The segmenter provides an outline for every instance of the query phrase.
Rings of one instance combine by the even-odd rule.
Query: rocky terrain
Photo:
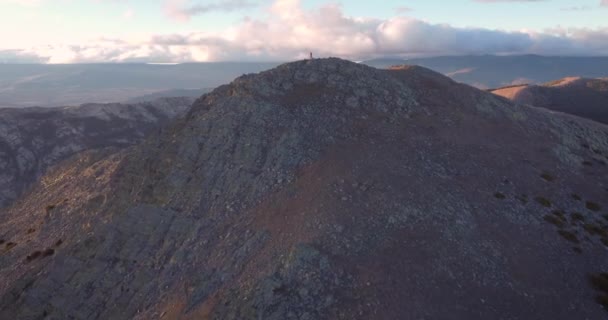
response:
[[[598,79],[589,79],[577,77],[570,77],[547,83],[543,85],[525,85],[511,86],[497,89],[490,91],[496,94],[505,97],[517,103],[532,105],[575,115],[608,124],[608,78]]]
[[[142,143],[116,152],[106,149],[81,153],[54,166],[25,196],[0,213],[0,319],[24,319],[603,319],[607,316],[608,294],[607,254],[608,236],[608,127],[595,122],[541,109],[513,104],[506,99],[454,82],[446,77],[418,66],[381,70],[337,59],[321,59],[289,63],[259,74],[244,76],[199,98],[187,115]]]
[[[120,148],[141,142],[145,136],[187,110],[194,99],[188,98],[166,98],[147,103],[131,104],[87,104],[76,107],[42,108],[0,109],[0,208],[8,205],[44,174],[47,168],[71,156],[84,150],[113,147]]]

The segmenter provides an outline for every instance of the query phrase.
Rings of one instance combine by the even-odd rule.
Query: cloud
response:
[[[534,54],[557,55],[608,55],[608,28],[588,29],[557,28],[540,32],[511,32],[478,28],[462,28],[444,24],[435,24],[412,18],[400,16],[388,19],[376,19],[347,16],[339,5],[333,4],[321,6],[313,9],[304,9],[299,0],[276,0],[259,19],[247,18],[220,33],[199,32],[150,35],[140,39],[105,38],[81,45],[60,45],[31,48],[12,53],[33,57],[52,63],[114,61],[113,62],[138,61],[169,62],[238,60],[253,61],[282,61],[303,58],[311,51],[317,56],[336,56],[356,60],[381,56],[420,56],[482,54]]]
[[[608,0],[601,0],[600,5],[601,6],[608,6]]]
[[[245,0],[224,0],[213,3],[205,4],[191,4],[191,1],[185,0],[164,0],[163,8],[166,15],[176,20],[183,21],[189,20],[192,16],[204,14],[215,11],[228,12],[246,9],[256,6],[256,3]]]

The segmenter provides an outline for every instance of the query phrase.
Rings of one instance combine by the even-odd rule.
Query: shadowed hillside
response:
[[[172,119],[185,113],[195,99],[188,98],[165,98],[146,103],[132,104],[87,104],[76,107],[42,108],[0,109],[0,207],[6,206],[19,196],[51,166],[83,150],[112,147],[119,148],[132,145],[143,140],[146,135],[164,125]]]

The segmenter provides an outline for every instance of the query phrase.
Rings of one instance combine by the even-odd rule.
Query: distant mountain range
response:
[[[511,86],[490,91],[496,94],[502,96],[518,103],[532,105],[575,115],[608,124],[608,79],[592,79],[576,77],[570,77],[539,85],[527,85]]]
[[[222,62],[220,63],[194,63],[171,65],[131,64],[84,64],[62,65],[22,64],[0,64],[0,107],[54,106],[77,105],[84,103],[96,103],[146,101],[159,97],[176,96],[193,96],[228,82],[241,75],[266,70],[276,66],[280,63],[258,63]],[[457,81],[469,84],[484,89],[524,83],[538,84],[565,77],[574,76],[596,78],[608,76],[608,57],[549,57],[532,55],[514,56],[486,56],[463,56],[410,59],[388,58],[365,61],[363,63],[374,67],[385,68],[395,65],[407,64],[424,66],[448,76]]]
[[[161,130],[152,130],[143,141],[116,151],[100,149],[81,152],[54,165],[12,205],[0,211],[0,319],[215,319],[237,320],[499,319],[605,319],[608,303],[608,125],[514,102],[415,65],[382,70],[338,59],[317,59],[288,63],[258,74],[243,76],[197,99],[187,113]],[[148,119],[149,111],[120,121],[128,106],[111,113],[85,110],[95,117],[59,125],[42,121],[50,116],[44,113],[27,116],[28,138],[17,141],[9,134],[24,128],[6,127],[15,149],[41,145],[52,136],[66,137],[57,143],[72,151],[70,141],[123,139],[131,134],[111,131],[134,126],[131,119]],[[45,159],[49,152],[11,156],[13,168],[23,159]],[[93,137],[80,138],[89,130]]]
[[[459,82],[466,83],[483,89],[503,87],[510,85],[527,83],[532,84],[538,84],[561,78],[575,76],[593,78],[608,77],[608,57],[555,57],[531,55],[507,56],[481,55],[483,56],[448,56],[442,57],[409,59],[405,60],[396,58],[376,59],[362,62],[365,64],[379,68],[387,68],[394,65],[406,64],[423,66],[444,74]]]

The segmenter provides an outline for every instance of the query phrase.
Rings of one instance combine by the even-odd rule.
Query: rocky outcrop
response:
[[[514,104],[417,66],[382,71],[335,58],[293,62],[261,74],[244,76],[198,99],[186,116],[139,145],[116,152],[101,150],[80,154],[53,168],[30,192],[1,214],[0,233],[3,243],[0,270],[0,318],[93,319],[595,319],[604,318],[602,286],[588,284],[588,278],[606,271],[606,184],[608,148],[608,129],[594,122]]]
[[[147,103],[133,104],[87,104],[76,107],[42,108],[0,109],[0,208],[9,204],[21,194],[45,172],[47,168],[68,157],[84,150],[111,147],[123,147],[132,145],[143,140],[145,136],[177,116],[184,113],[194,100],[187,98],[166,98]]]
[[[570,77],[555,81],[542,85],[526,85],[506,87],[492,90],[493,93],[511,100],[517,103],[537,106],[582,117],[603,123],[608,125],[608,79],[588,79],[576,77]]]

